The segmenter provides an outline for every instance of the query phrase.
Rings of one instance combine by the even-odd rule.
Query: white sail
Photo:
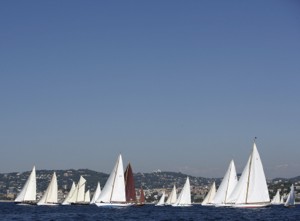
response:
[[[174,204],[176,202],[177,198],[176,186],[174,185],[172,190],[165,204],[168,205]]]
[[[85,203],[89,204],[90,202],[90,192],[88,189],[85,194],[84,200],[84,204]]]
[[[215,196],[216,192],[216,186],[214,181],[209,191],[201,204],[201,205],[205,206],[203,205],[212,205],[212,202]]]
[[[47,189],[46,190],[46,191],[40,200],[37,204],[38,205],[46,205],[57,204],[58,202],[58,191],[57,180],[56,173],[54,172],[50,183],[49,184]]]
[[[271,204],[276,205],[277,205],[281,204],[280,199],[281,201],[280,196],[280,192],[278,189],[277,191],[271,202]]]
[[[227,199],[230,194],[231,194],[237,183],[237,176],[235,167],[234,162],[232,159],[231,161],[228,168],[228,169],[225,174],[221,183],[213,199],[212,203],[217,205],[226,204],[227,204]]]
[[[94,204],[99,197],[99,196],[101,192],[101,189],[100,184],[98,181],[97,187],[94,193],[93,197],[91,201],[91,204]]]
[[[95,203],[99,206],[105,206],[107,203],[112,204],[125,204],[126,202],[125,187],[124,174],[122,157],[120,154],[115,165],[106,183],[101,192],[99,197]]]
[[[233,206],[238,207],[259,207],[268,205],[270,202],[269,194],[265,176],[262,163],[255,143],[254,143],[252,152],[237,184],[231,195],[229,197],[228,202],[234,204]]]
[[[73,193],[70,198],[69,201],[70,205],[72,203],[76,203],[78,192],[78,184],[75,184],[75,188]]]
[[[80,203],[84,202],[85,196],[85,185],[86,181],[81,175],[78,183],[77,186],[77,194],[75,203]]]
[[[180,193],[178,197],[178,198],[174,204],[171,205],[174,206],[191,206],[191,195],[190,186],[189,177],[187,177],[186,181],[183,188]]]
[[[63,205],[68,205],[72,203],[74,203],[76,198],[75,199],[75,194],[74,194],[76,187],[74,182],[73,182],[70,190],[68,194],[62,204]],[[72,201],[72,197],[74,198]]]
[[[286,207],[294,206],[295,204],[295,196],[294,185],[292,184],[291,188],[290,186],[290,191],[288,195],[287,199],[284,205]]]
[[[34,166],[31,173],[21,191],[17,197],[16,196],[15,202],[35,202],[36,200],[36,173],[35,166]]]
[[[162,206],[166,203],[164,202],[165,200],[165,192],[163,192],[161,197],[160,198],[159,202],[155,205],[157,206]]]
[[[282,195],[280,200],[280,204],[284,204],[284,196]]]

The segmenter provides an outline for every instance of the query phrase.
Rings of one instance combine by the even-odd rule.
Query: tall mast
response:
[[[247,204],[248,199],[249,185],[250,181],[251,169],[253,154],[253,148],[252,151],[250,159],[249,167],[248,176],[247,185],[246,198],[245,203]],[[255,146],[255,142],[257,138],[256,136],[254,139],[254,144]]]

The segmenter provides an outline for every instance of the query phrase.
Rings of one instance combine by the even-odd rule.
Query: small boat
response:
[[[75,202],[75,196],[76,186],[74,182],[73,182],[70,190],[64,201],[63,200],[62,205],[70,205],[70,204]]]
[[[70,203],[72,204],[70,205],[86,205],[90,204],[90,200],[89,198],[88,203],[85,199],[86,195],[85,188],[86,179],[83,178],[83,176],[80,176],[79,180],[74,192],[75,201]],[[89,195],[89,190],[88,193]]]
[[[165,202],[165,192],[163,191],[159,201],[158,202],[155,206],[164,206],[165,204],[164,200]]]
[[[228,206],[227,203],[228,196],[231,194],[237,183],[237,176],[235,167],[234,162],[235,161],[231,160],[227,171],[224,176],[220,185],[216,193],[214,199],[213,197],[212,203],[217,207],[224,206]]]
[[[187,177],[186,181],[183,188],[180,193],[178,197],[178,198],[174,204],[172,204],[172,206],[177,207],[183,207],[192,206],[191,201],[191,195],[190,186],[189,177]]]
[[[232,159],[227,170],[217,191],[214,198],[213,197],[212,203],[217,207],[224,207],[229,206],[227,200],[228,196],[231,194],[237,183],[237,176],[234,162]]]
[[[228,199],[228,203],[232,204],[232,207],[243,208],[254,208],[265,207],[270,205],[270,201],[267,183],[263,168],[263,166],[254,140],[253,148],[247,163],[237,184],[235,188],[231,194]]]
[[[16,198],[14,202],[17,204],[22,205],[36,205],[36,172],[35,165],[32,170],[30,175],[27,180],[19,194]]]
[[[130,203],[127,203],[126,199],[124,174],[122,157],[120,154],[113,169],[100,194],[98,199],[96,201],[96,205],[100,207],[122,207],[134,205]]]
[[[278,189],[277,191],[271,202],[272,205],[280,205],[281,203],[280,195],[280,191]]]
[[[140,189],[140,196],[139,200],[136,205],[139,206],[144,206],[145,204],[145,196],[142,186]]]
[[[214,181],[209,191],[201,204],[203,206],[213,206],[213,200],[215,196],[216,192],[216,186]]]
[[[98,182],[97,187],[95,191],[92,199],[90,203],[91,204],[95,204],[95,203],[99,196],[101,192],[100,182]]]
[[[165,205],[171,205],[175,203],[176,203],[177,197],[176,186],[174,185],[172,190],[169,196],[168,197],[166,202]]]
[[[290,192],[289,193],[286,201],[284,205],[286,207],[294,207],[295,205],[295,196],[294,185],[292,184],[290,188]]]
[[[58,205],[58,191],[57,180],[56,173],[54,172],[50,183],[44,194],[37,204],[38,205],[49,206],[53,206]]]

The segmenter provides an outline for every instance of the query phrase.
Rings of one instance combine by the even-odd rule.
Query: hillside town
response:
[[[150,173],[135,173],[134,176],[136,191],[138,193],[139,188],[143,187],[145,194],[146,203],[156,203],[159,199],[163,191],[165,191],[167,196],[171,191],[174,184],[179,190],[183,185],[187,176],[189,176],[191,185],[191,197],[193,203],[201,203],[203,200],[213,182],[215,181],[218,187],[223,179],[219,178],[207,178],[190,176],[182,173],[174,172],[163,172],[159,170]],[[58,185],[58,198],[61,203],[69,191],[73,181],[76,183],[81,175],[87,180],[86,184],[86,188],[89,189],[92,196],[95,191],[98,181],[103,187],[109,175],[110,174],[102,173],[87,169],[80,169],[78,170],[71,169],[67,170],[59,170],[55,171],[57,175]],[[26,181],[31,171],[26,172],[18,173],[17,172],[11,173],[4,173],[0,174],[0,200],[14,200]],[[271,198],[275,195],[276,191],[280,190],[281,194],[286,197],[290,189],[290,185],[293,183],[295,187],[296,197],[296,201],[300,201],[300,176],[288,179],[284,178],[279,178],[267,180],[269,192]],[[54,171],[52,170],[37,170],[37,199],[40,199],[46,189],[49,182]]]

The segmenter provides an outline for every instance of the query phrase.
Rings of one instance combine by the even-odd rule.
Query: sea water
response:
[[[63,221],[74,220],[86,221],[105,220],[186,220],[263,220],[261,221],[268,220],[300,220],[300,204],[292,208],[286,208],[282,206],[272,206],[264,208],[254,209],[250,209],[215,207],[204,207],[200,205],[194,205],[191,207],[173,207],[169,206],[157,207],[153,205],[137,206],[118,208],[109,208],[97,207],[96,205],[80,206],[32,206],[16,205],[13,203],[0,203],[0,220],[19,220],[50,221],[59,220]]]

